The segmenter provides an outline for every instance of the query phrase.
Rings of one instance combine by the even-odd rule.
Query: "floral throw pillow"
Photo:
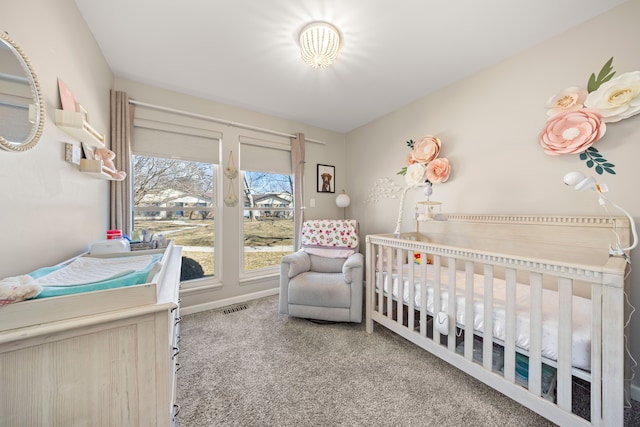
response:
[[[356,248],[359,243],[356,220],[308,220],[303,222],[301,237],[301,244],[303,247],[346,248]]]

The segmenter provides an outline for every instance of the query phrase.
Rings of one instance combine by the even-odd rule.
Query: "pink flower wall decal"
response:
[[[433,183],[445,183],[449,178],[451,170],[451,166],[448,159],[439,157],[442,147],[442,143],[440,139],[432,135],[428,135],[421,138],[417,141],[409,140],[407,144],[412,150],[405,162],[405,166],[397,174],[404,175],[408,187],[412,187],[427,184],[430,186]]]
[[[586,150],[604,135],[606,131],[606,125],[602,122],[600,113],[598,111],[589,109],[581,109],[576,111],[568,111],[562,112],[550,117],[547,121],[544,129],[540,137],[540,143],[546,154],[553,155],[582,153]]]
[[[436,158],[427,164],[426,170],[426,174],[427,180],[433,183],[443,183],[447,181],[449,177],[451,169],[450,164],[448,159],[444,158]]]
[[[574,86],[567,88],[550,98],[546,104],[549,117],[539,138],[539,142],[546,154],[555,156],[563,154],[578,154],[580,159],[586,162],[587,167],[592,168],[599,174],[607,173],[615,174],[614,166],[592,145],[604,136],[606,129],[605,123],[613,123],[640,114],[640,71],[628,72],[614,78],[613,57],[611,57],[597,74],[593,73],[589,77],[586,88]]]

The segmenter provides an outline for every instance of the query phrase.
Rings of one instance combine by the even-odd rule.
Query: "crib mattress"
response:
[[[572,331],[572,366],[590,371],[591,359],[591,300],[573,295]],[[552,290],[542,289],[542,357],[556,361],[558,353],[558,322],[559,302],[558,293]],[[528,351],[530,342],[530,286],[523,284],[517,284],[516,291],[516,347]],[[506,281],[494,277],[493,296],[493,337],[502,341],[505,337],[506,311]],[[474,274],[473,327],[476,332],[484,333],[484,275]],[[456,271],[455,311],[457,325],[466,325],[465,312],[465,271]],[[433,279],[436,268],[428,264],[426,277],[427,295],[426,311],[434,316],[434,288]],[[441,272],[440,290],[441,300],[440,311],[448,312],[449,297],[448,288],[448,270],[442,267]],[[421,278],[416,268],[414,275],[414,307],[421,311]],[[405,304],[409,303],[410,294],[409,289],[410,285],[407,272],[411,265],[404,265],[402,277],[404,289],[402,299]],[[392,273],[392,294],[394,299],[398,300],[399,277],[397,273]],[[388,295],[389,289],[389,278],[386,270],[383,274],[384,293]],[[376,289],[380,285],[376,279]],[[380,272],[376,272],[377,279]]]

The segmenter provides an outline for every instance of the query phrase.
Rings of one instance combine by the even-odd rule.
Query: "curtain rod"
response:
[[[133,100],[134,99],[129,99],[128,103],[156,110],[164,111],[186,116],[201,119],[247,130],[251,130],[273,135],[294,138],[297,136],[295,135],[253,126],[227,120],[190,112],[166,107]],[[312,139],[305,137],[305,142],[309,142],[326,145],[326,142]]]

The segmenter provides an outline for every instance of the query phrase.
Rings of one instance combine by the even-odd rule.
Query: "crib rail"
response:
[[[451,246],[424,241],[419,233],[410,233],[397,238],[392,235],[368,235],[366,241],[367,261],[366,284],[366,330],[371,333],[375,322],[390,329],[559,425],[592,425],[623,426],[624,386],[623,300],[625,260],[611,257],[603,266],[536,258]],[[573,300],[586,286],[591,303],[590,342],[591,348],[589,369],[573,367]],[[543,294],[546,288],[557,292],[557,355],[556,359],[543,356]],[[517,345],[517,325],[522,323],[516,312],[518,298],[516,289],[525,284],[529,302],[528,319],[528,349]],[[574,413],[575,400],[573,385],[577,381],[589,388],[588,413]],[[504,335],[494,335],[494,310],[504,309]],[[439,312],[447,313],[448,330],[442,335],[436,325]],[[474,298],[482,286],[482,313],[474,313]],[[504,296],[495,294],[497,281],[504,284]],[[524,359],[527,364],[523,383],[521,363]],[[482,275],[481,285],[474,281],[478,273]],[[481,328],[474,324],[474,317],[481,320]],[[448,302],[443,308],[443,295]]]

